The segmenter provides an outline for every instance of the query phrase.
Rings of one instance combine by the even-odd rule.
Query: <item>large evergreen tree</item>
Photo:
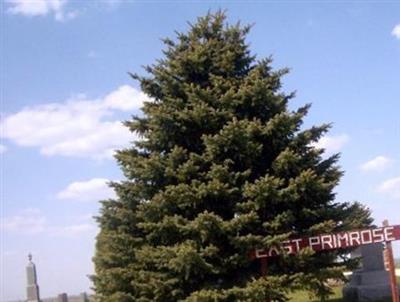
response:
[[[131,75],[141,83],[141,89],[155,101],[144,103],[143,114],[125,124],[142,138],[131,147],[120,151],[116,157],[126,177],[125,181],[112,184],[117,194],[118,199],[103,201],[98,220],[100,227],[94,260],[97,273],[93,278],[98,301],[116,302],[141,301],[242,301],[263,302],[267,300],[285,301],[287,291],[299,287],[311,290],[323,299],[328,291],[324,281],[340,276],[341,269],[351,264],[348,260],[336,261],[344,252],[335,251],[316,254],[307,249],[295,256],[280,256],[269,261],[268,276],[260,276],[259,263],[248,258],[249,251],[257,247],[267,247],[286,240],[290,236],[302,237],[317,233],[345,230],[370,224],[369,212],[358,204],[340,203],[335,201],[334,189],[342,174],[337,165],[338,154],[324,159],[323,150],[312,146],[328,129],[329,124],[303,129],[301,125],[310,105],[290,111],[287,104],[294,95],[281,91],[281,78],[288,70],[272,70],[270,58],[257,61],[250,51],[245,39],[250,27],[239,25],[226,25],[224,12],[217,12],[198,19],[187,33],[178,33],[175,40],[165,39],[164,58],[147,67],[148,76]]]

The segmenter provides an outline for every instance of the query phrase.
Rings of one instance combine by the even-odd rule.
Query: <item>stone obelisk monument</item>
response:
[[[27,302],[40,302],[39,287],[37,283],[37,277],[35,264],[32,261],[32,256],[30,253],[28,256],[29,262],[26,268],[27,278]]]

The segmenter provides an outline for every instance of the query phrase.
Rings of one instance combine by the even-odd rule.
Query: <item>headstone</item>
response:
[[[345,302],[360,302],[377,300],[391,296],[391,291],[389,274],[385,269],[383,258],[383,246],[380,242],[375,244],[371,244],[359,247],[359,250],[361,254],[361,258],[362,268],[353,272],[350,281],[343,289],[343,297]]]
[[[80,294],[80,302],[89,302],[88,296],[87,296],[86,292],[84,292]]]
[[[35,264],[32,261],[32,256],[30,253],[28,256],[29,261],[27,267],[26,266],[27,282],[27,302],[40,302],[39,285],[38,287],[37,281],[37,277]]]
[[[68,295],[66,293],[62,293],[58,295],[57,302],[68,302]]]

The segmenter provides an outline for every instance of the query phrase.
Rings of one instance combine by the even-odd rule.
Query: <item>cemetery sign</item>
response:
[[[291,239],[283,242],[280,247],[274,247],[263,249],[257,249],[252,252],[251,258],[265,258],[274,257],[282,253],[282,251],[288,254],[296,254],[301,250],[308,247],[315,251],[333,250],[359,246],[374,243],[389,242],[397,240],[400,240],[400,225],[396,225],[392,226],[387,226],[371,229],[358,230],[334,233],[330,234],[324,234],[303,238]]]

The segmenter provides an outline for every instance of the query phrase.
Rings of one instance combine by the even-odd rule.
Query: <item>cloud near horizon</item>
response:
[[[108,186],[109,180],[104,178],[94,178],[89,180],[85,181],[74,182],[70,184],[63,190],[56,195],[58,199],[66,200],[81,201],[87,202],[92,201],[98,201],[102,199],[114,198],[115,194],[114,190]]]
[[[7,147],[5,145],[1,144],[0,145],[0,154],[2,154],[6,152],[7,151]]]
[[[26,208],[21,211],[17,214],[9,217],[2,217],[1,222],[1,230],[4,231],[19,232],[17,233],[35,234],[40,233],[44,231],[46,226],[46,219],[38,209],[30,208]]]
[[[363,172],[382,171],[389,167],[393,160],[387,157],[380,155],[382,156],[378,156],[373,159],[366,162],[361,165],[360,168]]]
[[[392,35],[398,39],[400,39],[400,24],[398,24],[393,28],[392,32]]]
[[[59,227],[54,227],[51,229],[49,234],[53,236],[68,237],[72,238],[73,237],[78,237],[81,235],[95,233],[93,232],[97,231],[97,226],[92,223],[82,223],[80,224],[76,224]]]
[[[383,182],[378,186],[377,191],[380,193],[382,193],[394,199],[400,199],[400,176],[398,177],[396,177],[388,179]]]
[[[343,134],[341,135],[333,136],[329,136],[327,135],[322,137],[318,142],[311,144],[312,146],[316,148],[325,149],[325,154],[329,155],[332,154],[339,152],[350,139],[350,138],[347,134]]]
[[[50,225],[41,210],[34,208],[27,208],[20,211],[15,215],[7,217],[2,217],[0,226],[1,232],[26,235],[30,236],[40,234],[46,234],[51,236],[74,237],[88,233],[92,233],[97,230],[96,225],[91,221],[62,226]]]
[[[128,85],[123,85],[102,98],[96,99],[89,99],[84,95],[78,95],[69,99],[62,103],[50,103],[27,107],[16,113],[8,115],[0,121],[0,125],[3,130],[1,134],[2,138],[8,139],[20,146],[29,147],[38,147],[42,155],[50,156],[59,155],[73,157],[83,157],[95,159],[113,158],[114,150],[129,146],[129,142],[136,140],[136,136],[132,133],[118,120],[113,119],[114,114],[137,110],[141,107],[144,101],[151,101],[145,94]]]

